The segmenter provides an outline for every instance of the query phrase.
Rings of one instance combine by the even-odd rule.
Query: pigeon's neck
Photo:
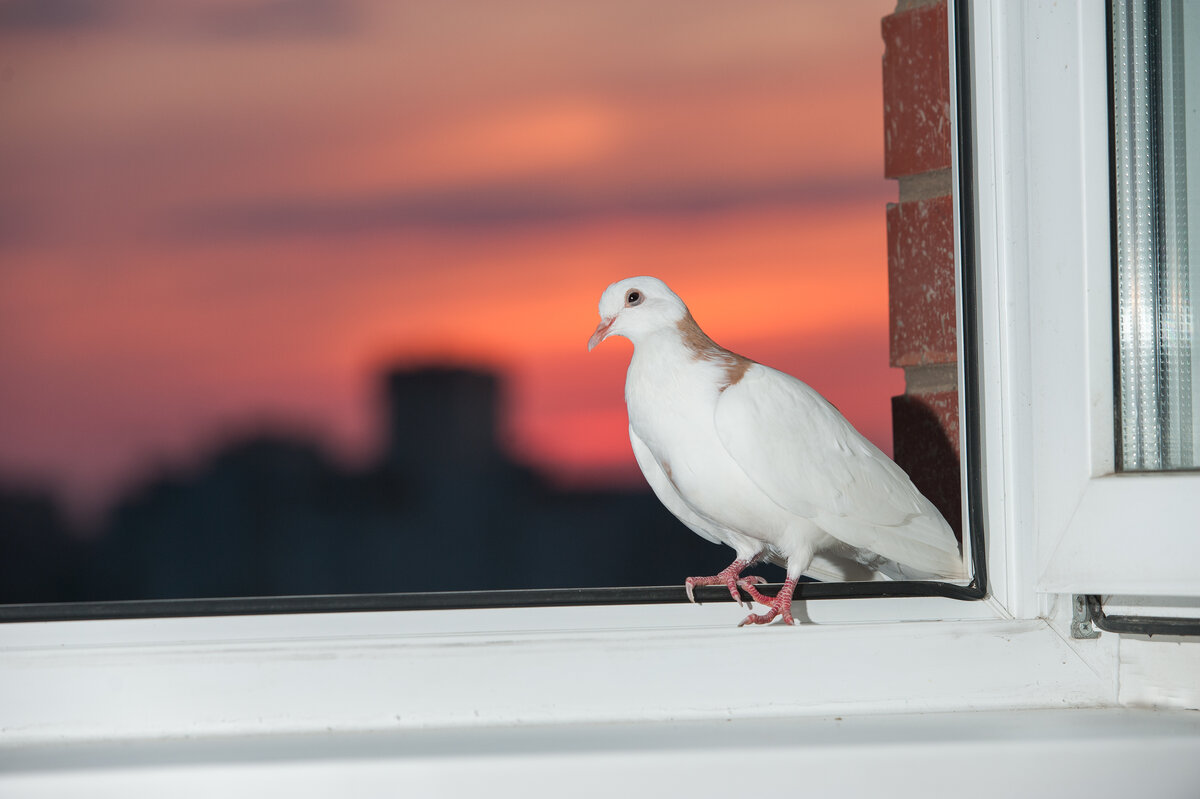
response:
[[[688,311],[676,324],[674,333],[678,336],[683,347],[697,359],[707,359],[711,360],[717,358],[722,354],[732,354],[715,343],[699,326]]]
[[[718,393],[740,381],[753,362],[716,344],[698,325],[690,313],[686,313],[676,324],[646,337],[635,346],[634,360],[631,364],[631,377],[637,371],[643,379],[657,377],[675,381],[679,377],[666,375],[680,368],[697,374],[697,378],[714,385]]]

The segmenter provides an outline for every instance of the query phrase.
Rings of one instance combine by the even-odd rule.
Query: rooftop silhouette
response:
[[[103,522],[101,535],[81,542],[49,496],[0,490],[0,600],[5,603],[103,600],[677,584],[690,574],[711,574],[727,564],[728,552],[691,534],[648,491],[563,489],[505,452],[497,437],[504,384],[493,373],[457,367],[431,366],[391,371],[381,376],[384,437],[377,460],[364,468],[342,467],[316,442],[301,435],[264,431],[228,442],[194,470],[159,473],[121,498]]]

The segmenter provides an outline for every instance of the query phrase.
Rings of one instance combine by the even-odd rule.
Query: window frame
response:
[[[982,7],[995,34],[974,62],[978,90],[993,100],[976,105],[978,135],[976,195],[983,332],[985,441],[1001,442],[985,454],[986,493],[1006,500],[989,504],[990,529],[1012,525],[1003,553],[993,543],[988,554],[996,594],[1017,616],[1028,612],[1046,595],[1085,594],[1200,596],[1200,537],[1193,533],[1200,514],[1200,473],[1120,474],[1115,471],[1112,196],[1109,40],[1107,3],[1033,3]]]
[[[956,204],[959,263],[973,263],[974,302],[963,304],[966,341],[977,340],[980,368],[979,404],[963,403],[968,415],[978,413],[977,441],[964,428],[964,451],[978,456],[982,501],[969,506],[973,535],[981,535],[993,577],[983,602],[963,602],[943,597],[864,598],[803,604],[797,627],[735,628],[743,612],[725,603],[457,609],[49,621],[18,621],[0,626],[0,700],[5,744],[27,747],[85,741],[551,724],[668,721],[1159,704],[1200,705],[1196,647],[1164,649],[1110,634],[1082,642],[1069,636],[1070,605],[1048,593],[1041,566],[1062,548],[1047,527],[1065,501],[1046,494],[1074,487],[1080,478],[1045,471],[1086,454],[1092,480],[1097,439],[1096,412],[1063,427],[1072,447],[1066,455],[1037,436],[1071,414],[1097,384],[1096,369],[1112,363],[1109,346],[1069,363],[1058,346],[1030,346],[1048,326],[1072,327],[1072,340],[1098,341],[1088,323],[1108,323],[1098,286],[1061,312],[1055,306],[1087,272],[1080,257],[1053,275],[1038,275],[1033,257],[1014,258],[1013,250],[1040,242],[1065,259],[1082,232],[1089,246],[1108,246],[1095,232],[1095,215],[1107,216],[1107,172],[1103,203],[1090,197],[1057,247],[1058,230],[1026,210],[1045,206],[1094,171],[1035,172],[1025,157],[1051,168],[1057,151],[1030,133],[1046,90],[1063,91],[1062,80],[1024,81],[1056,42],[1078,57],[1095,26],[1088,0],[1028,6],[996,0],[961,0],[951,37],[970,35],[973,96],[974,135],[967,158],[955,158],[955,174],[973,189]],[[1085,100],[1054,111],[1086,145],[1084,162],[1094,167],[1097,143],[1082,123],[1095,117],[1095,89],[1088,83]],[[1048,409],[1030,398],[1082,370],[1090,378]]]

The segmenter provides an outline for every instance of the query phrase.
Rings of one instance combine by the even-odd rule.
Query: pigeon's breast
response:
[[[682,500],[700,516],[712,523],[712,534],[723,539],[721,528],[734,530],[769,543],[778,542],[794,517],[767,497],[741,469],[719,440],[714,421],[715,407],[721,391],[721,366],[693,362],[681,369],[662,364],[641,371],[632,362],[626,388],[626,397],[631,428],[646,445]]]

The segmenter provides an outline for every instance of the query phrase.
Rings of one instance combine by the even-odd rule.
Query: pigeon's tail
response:
[[[937,511],[916,516],[902,526],[879,531],[878,544],[872,549],[894,564],[892,579],[931,579],[960,580],[965,579],[966,571],[958,543],[950,527]]]
[[[858,582],[885,581],[911,581],[943,580],[956,581],[965,579],[965,572],[960,563],[946,563],[941,571],[922,569],[890,559],[872,551],[847,546],[844,551],[829,551],[818,554],[805,574],[823,581]]]
[[[918,581],[941,580],[955,582],[965,580],[966,574],[961,564],[952,569],[947,569],[940,571],[926,571],[914,568],[908,565],[888,560],[883,560],[874,566],[891,580]]]
[[[823,516],[819,520],[822,527],[845,543],[862,551],[862,563],[870,562],[873,568],[883,568],[871,559],[875,558],[890,562],[897,567],[886,573],[894,579],[935,579],[960,580],[965,577],[965,571],[958,543],[951,528],[930,504],[927,513],[916,514],[896,525],[868,524],[844,517]]]
[[[884,564],[889,563],[878,557],[848,547],[846,552],[836,552],[830,551],[816,554],[804,575],[826,582],[863,582],[886,581],[894,579],[905,579],[890,573]],[[786,567],[786,561],[779,565]]]

